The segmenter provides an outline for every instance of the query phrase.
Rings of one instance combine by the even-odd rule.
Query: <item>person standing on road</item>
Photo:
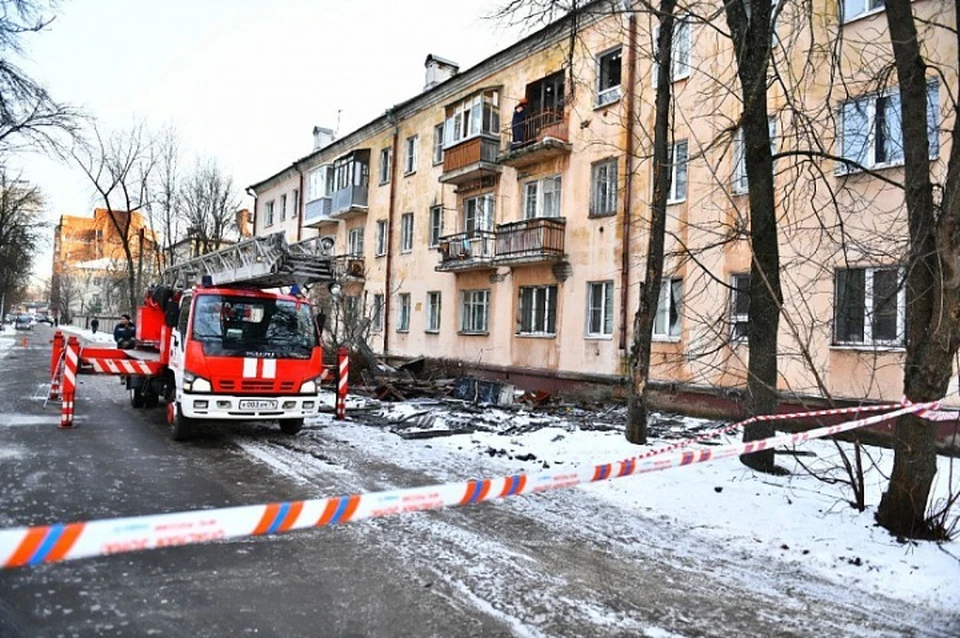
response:
[[[114,329],[113,335],[119,349],[131,349],[135,347],[135,326],[132,322],[129,314],[123,314],[119,322]]]
[[[93,334],[96,334],[99,327],[99,321],[97,318],[93,318],[90,322],[90,324],[91,330]]]

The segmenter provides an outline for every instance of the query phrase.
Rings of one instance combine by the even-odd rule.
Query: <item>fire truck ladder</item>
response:
[[[250,285],[262,288],[276,288],[295,284],[303,285],[333,280],[332,258],[328,247],[315,238],[290,245],[286,242],[284,232],[278,232],[268,236],[251,238],[214,252],[200,256],[167,269],[161,276],[161,284],[173,287],[190,287],[206,275],[210,275],[215,286]]]

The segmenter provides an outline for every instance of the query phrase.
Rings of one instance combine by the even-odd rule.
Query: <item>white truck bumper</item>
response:
[[[227,420],[241,420],[301,418],[318,414],[320,402],[318,395],[269,396],[196,394],[183,392],[180,397],[180,404],[183,415],[189,418]]]

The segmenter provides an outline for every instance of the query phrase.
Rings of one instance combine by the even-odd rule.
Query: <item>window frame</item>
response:
[[[526,220],[546,218],[562,218],[561,210],[562,192],[562,177],[560,173],[530,180],[522,183],[521,192],[521,204],[522,218]],[[548,214],[545,210],[545,204],[547,200],[545,186],[552,181],[554,187],[551,192],[555,203],[555,214]],[[535,191],[533,215],[529,209],[530,203],[530,191],[532,186]]]
[[[384,300],[384,295],[381,293],[374,293],[371,311],[371,317],[370,332],[382,332],[384,328],[384,317],[383,312],[385,307]]]
[[[347,231],[347,255],[354,258],[364,258],[364,226],[357,226]]]
[[[265,222],[264,227],[270,227],[274,225],[275,221],[275,200],[270,200],[265,203]]]
[[[659,294],[657,310],[652,327],[652,340],[662,342],[680,342],[682,335],[683,280],[679,277],[662,278]],[[658,332],[657,324],[665,314],[666,317],[664,324],[667,330]],[[671,311],[676,311],[677,320],[675,325],[670,320]],[[679,291],[675,298],[674,291],[678,287]],[[674,326],[677,331],[674,333]]]
[[[405,292],[403,293],[398,293],[397,324],[396,332],[401,333],[405,333],[409,332],[410,328],[411,302],[411,297],[410,293]]]
[[[590,198],[589,217],[602,217],[613,216],[617,214],[619,205],[619,159],[615,157],[610,157],[591,163],[590,180]],[[605,171],[608,189],[611,173],[613,180],[613,191],[608,190],[606,200],[612,199],[612,207],[608,209],[598,210],[598,196],[599,187],[598,174],[601,170]],[[611,201],[606,201],[605,205]],[[610,169],[612,166],[612,174]]]
[[[434,130],[433,151],[432,162],[434,166],[442,164],[444,160],[444,123],[442,122],[434,126]]]
[[[746,170],[745,153],[745,149],[742,126],[737,128],[735,133],[733,142],[734,146],[733,157],[734,163],[731,180],[731,187],[733,194],[738,195],[748,194],[749,190],[749,184]],[[768,117],[768,132],[770,136],[771,150],[771,155],[776,155],[777,149],[777,117],[775,115]]]
[[[585,329],[586,338],[593,339],[612,339],[614,330],[615,308],[615,288],[613,279],[587,282],[586,324]],[[593,330],[593,314],[595,310],[598,314],[599,332]],[[595,303],[598,289],[600,293],[600,304]],[[606,331],[609,322],[609,332]]]
[[[672,84],[690,77],[691,73],[692,43],[691,34],[691,24],[689,16],[676,16],[674,23],[674,36],[672,42],[670,79]],[[651,57],[652,67],[652,87],[656,89],[659,79],[659,62],[657,58],[657,43],[659,36],[660,27],[658,23],[653,29],[652,34],[653,35],[651,49],[653,53]],[[681,50],[684,54],[682,59],[676,54],[678,50],[677,43],[682,42],[685,48]]]
[[[489,335],[489,324],[491,303],[490,296],[490,289],[468,289],[460,291],[460,318],[458,334],[469,335]],[[482,327],[477,327],[472,320],[475,316],[473,312],[467,312],[478,307],[481,311]]]
[[[385,185],[390,183],[392,178],[392,147],[383,147],[380,152],[379,159],[378,185]]]
[[[375,251],[375,256],[380,257],[386,255],[388,246],[387,219],[376,220]]]
[[[297,217],[299,212],[300,202],[300,188],[294,188],[292,192],[293,192],[293,204],[291,214],[291,220]]]
[[[729,338],[731,343],[747,343],[749,334],[749,309],[751,274],[747,272],[731,273],[729,277],[730,295],[728,309]],[[745,294],[747,310],[743,313],[737,313],[737,298],[738,294]],[[737,280],[743,280],[746,284],[740,287]],[[740,325],[744,326],[741,333]]]
[[[668,160],[670,164],[671,174],[670,188],[666,203],[669,205],[681,203],[686,201],[688,185],[689,145],[688,140],[683,139],[679,140],[675,140],[671,146]],[[677,150],[682,147],[684,158],[682,162],[675,162],[674,159],[678,155]],[[678,193],[679,176],[682,172],[683,178],[683,193]]]
[[[287,202],[288,198],[286,193],[280,195],[280,221],[282,222],[286,220],[287,216]]]
[[[863,5],[863,9],[856,13],[848,16],[846,11],[848,2],[853,0],[842,0],[838,3],[839,7],[841,23],[846,24],[867,16],[874,15],[883,11],[884,5],[882,0],[860,0],[859,4]]]
[[[517,323],[515,333],[516,337],[557,337],[558,299],[558,286],[554,284],[543,285],[523,286],[518,287]],[[528,312],[530,329],[524,330]],[[527,298],[524,293],[530,293]],[[542,291],[542,299],[539,297]]]
[[[411,212],[401,214],[400,253],[409,253],[413,251],[414,235],[414,214]]]
[[[435,247],[439,246],[441,237],[443,236],[443,205],[435,205],[430,207],[429,211],[430,227],[429,238],[428,236],[429,247]]]
[[[598,54],[596,60],[596,75],[594,97],[594,108],[600,108],[615,103],[621,99],[621,92],[623,81],[623,67],[623,45],[617,45]],[[616,85],[611,85],[604,89],[601,88],[604,78],[604,64],[606,60],[611,59],[618,55],[620,59],[620,76]]]
[[[905,271],[902,266],[890,265],[886,266],[870,266],[847,268],[838,268],[834,270],[833,283],[834,287],[833,306],[832,347],[854,349],[904,349],[906,341],[906,287],[904,283]],[[841,340],[838,335],[839,315],[841,308],[838,280],[841,272],[853,272],[864,271],[864,277],[862,306],[860,310],[863,320],[861,337],[862,341]],[[892,339],[874,339],[873,334],[875,327],[873,319],[874,315],[874,284],[875,276],[878,271],[888,272],[893,271],[896,275],[897,288],[896,297],[896,336]]]
[[[415,134],[405,139],[404,148],[404,175],[407,176],[416,173],[417,169],[418,155],[418,149],[419,135]]]
[[[428,291],[427,294],[426,304],[427,312],[425,332],[432,334],[436,334],[440,332],[441,324],[442,300],[442,293],[439,291]]]

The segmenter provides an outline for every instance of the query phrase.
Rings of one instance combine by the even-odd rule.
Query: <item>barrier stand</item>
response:
[[[346,397],[348,389],[349,359],[349,354],[347,348],[341,346],[338,351],[338,371],[339,369],[336,404],[336,414],[335,419],[342,420],[346,418]]]
[[[52,341],[52,349],[50,365],[50,373],[51,377],[56,373],[57,367],[61,364],[64,345],[64,337],[62,331],[56,331]]]
[[[74,336],[70,336],[67,342],[64,359],[63,388],[63,393],[61,411],[61,422],[59,427],[63,429],[73,428],[74,416],[74,404],[80,345],[78,339]]]
[[[52,374],[49,392],[48,394],[47,401],[59,401],[61,398],[61,387],[64,364],[64,357],[65,353],[61,351],[59,359]]]

